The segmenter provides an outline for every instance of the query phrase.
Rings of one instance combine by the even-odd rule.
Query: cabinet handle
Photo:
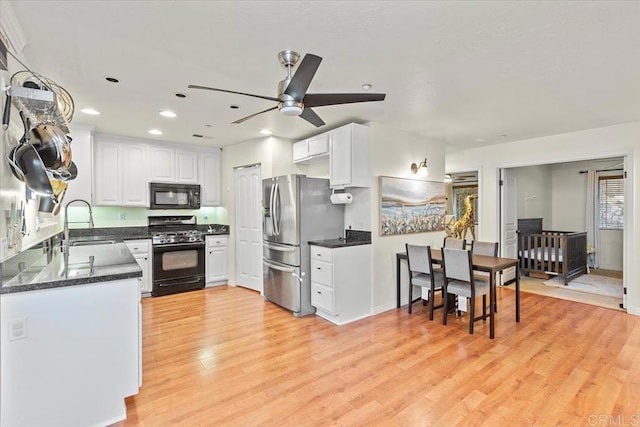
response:
[[[321,294],[321,291],[317,291],[317,294]]]
[[[317,270],[321,270],[321,267],[317,267]]]
[[[146,256],[144,259],[145,261],[149,259],[147,258]]]

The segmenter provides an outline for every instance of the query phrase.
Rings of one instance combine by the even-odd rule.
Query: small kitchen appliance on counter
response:
[[[308,243],[311,240],[320,240],[342,235],[344,227],[344,205],[333,205],[329,200],[331,193],[328,179],[311,178],[301,175],[285,175],[263,180],[263,290],[265,298],[293,312],[294,316],[298,317],[314,313],[315,309],[311,304],[310,263],[310,251]]]
[[[197,230],[196,216],[153,216],[148,218],[148,229],[152,236],[153,258],[152,290],[151,295],[155,297],[205,288],[205,243],[202,231]]]

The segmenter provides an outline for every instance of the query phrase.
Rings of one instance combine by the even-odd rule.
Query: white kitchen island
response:
[[[126,418],[125,397],[137,394],[141,381],[141,315],[139,277],[142,273],[135,260],[123,244],[71,248],[64,265],[61,254],[55,252],[38,265],[24,270],[24,277],[17,276],[2,285],[1,306],[1,426],[105,426]],[[84,260],[92,257],[90,269]]]

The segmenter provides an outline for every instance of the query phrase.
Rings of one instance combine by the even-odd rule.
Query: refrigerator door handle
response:
[[[295,273],[295,268],[287,267],[279,265],[272,263],[265,259],[263,259],[264,264],[273,269],[289,273]]]
[[[266,242],[263,242],[264,247],[274,250],[282,252],[294,252],[296,251],[296,247],[280,246],[273,245]]]
[[[279,183],[275,183],[274,200],[274,213],[273,217],[274,219],[275,233],[276,237],[280,235],[280,198]]]
[[[275,229],[275,224],[274,217],[275,213],[274,208],[274,202],[275,182],[273,182],[271,186],[269,204],[269,217],[271,221],[272,228],[274,236],[278,234],[276,232]]]

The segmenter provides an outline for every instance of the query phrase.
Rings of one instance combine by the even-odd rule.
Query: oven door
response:
[[[198,243],[184,243],[160,245],[156,245],[152,248],[154,253],[153,260],[153,286],[152,295],[155,296],[195,289],[199,289],[204,288],[205,260],[205,246],[203,242]]]

